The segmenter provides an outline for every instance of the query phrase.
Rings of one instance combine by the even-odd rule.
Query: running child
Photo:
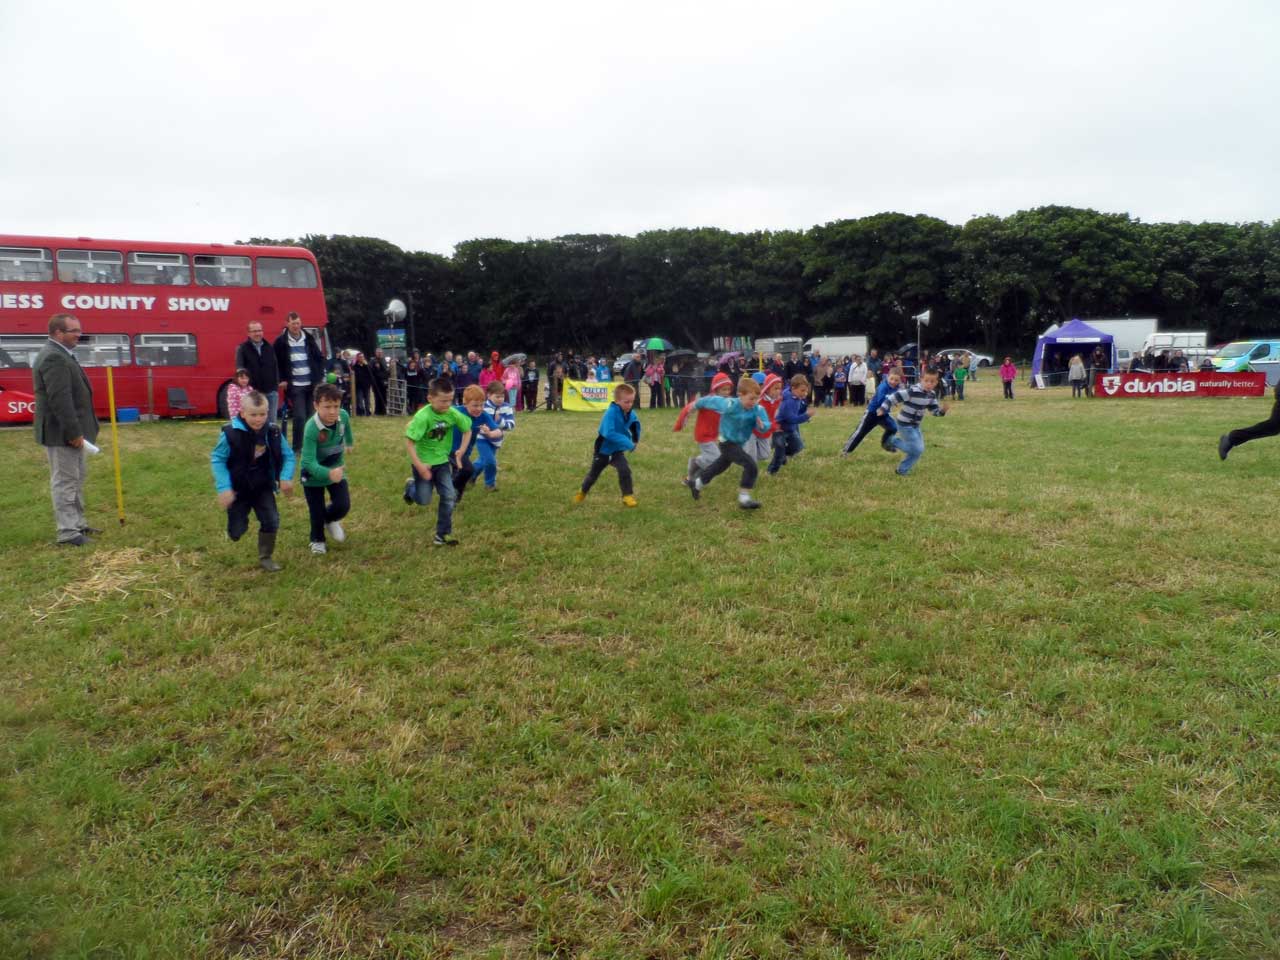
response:
[[[735,462],[743,467],[738,496],[738,506],[743,509],[757,509],[762,505],[750,495],[759,472],[756,463],[743,447],[751,441],[754,428],[767,429],[770,424],[768,414],[759,405],[760,385],[750,377],[742,377],[738,384],[737,398],[710,396],[695,401],[694,407],[698,409],[710,409],[720,413],[719,456],[714,463],[695,472],[690,489],[693,499],[698,500],[702,490],[712,479]]]
[[[276,487],[286,494],[292,490],[295,459],[291,446],[283,442],[279,425],[268,422],[269,410],[267,398],[258,391],[250,391],[242,400],[239,415],[223,426],[210,460],[219,505],[227,512],[227,536],[236,542],[248,531],[250,510],[255,514],[259,523],[258,546],[260,567],[269,572],[278,572],[282,567],[272,559],[279,525],[279,515],[275,500]]]
[[[436,493],[439,498],[434,546],[456,546],[459,541],[452,534],[452,517],[457,497],[453,483],[453,470],[461,461],[461,451],[451,456],[454,430],[471,431],[471,418],[452,405],[454,388],[451,379],[438,377],[428,385],[428,404],[416,412],[405,429],[406,447],[413,470],[412,477],[405,483],[404,502],[426,507]]]
[[[486,411],[486,391],[495,383],[502,387],[501,380],[492,380],[483,389],[477,385],[468,386],[463,392],[462,405],[454,407],[469,419],[471,425],[468,431],[454,430],[451,454],[460,453],[461,457],[454,478],[456,497],[455,506],[461,503],[467,488],[474,480],[477,466],[472,458],[480,438],[500,439],[502,434],[496,422]]]
[[[344,454],[354,446],[349,414],[342,406],[343,394],[338,386],[326,383],[316,386],[314,393],[315,413],[305,425],[301,454],[301,479],[310,517],[310,549],[313,554],[327,553],[326,534],[338,543],[345,542],[346,534],[340,522],[350,511],[349,487],[345,477]],[[327,490],[330,502],[326,507],[325,496]]]
[[[634,449],[640,440],[641,424],[633,409],[636,397],[636,389],[625,381],[614,388],[612,401],[602,417],[594,445],[593,458],[588,472],[574,498],[574,503],[582,503],[606,467],[612,465],[617,473],[624,506],[634,508],[637,504],[633,489],[633,480],[626,453]]]
[[[748,453],[759,463],[770,461],[774,454],[774,448],[777,441],[778,411],[783,401],[783,383],[782,378],[771,372],[757,381],[762,383],[759,405],[768,415],[770,422],[768,429],[754,428],[751,439],[747,445]]]
[[[944,403],[940,404],[935,393],[939,382],[939,373],[936,368],[926,366],[919,383],[901,388],[887,396],[879,409],[886,416],[894,404],[901,404],[898,414],[898,430],[889,441],[892,447],[903,452],[905,457],[895,470],[899,475],[906,476],[923,454],[925,446],[921,429],[921,423],[926,412],[931,412],[935,416],[945,416],[949,406]]]
[[[486,389],[486,396],[483,411],[497,427],[496,436],[491,429],[488,435],[480,436],[476,441],[476,448],[478,456],[478,467],[482,470],[485,489],[489,491],[496,491],[498,470],[497,453],[502,444],[505,434],[515,428],[515,418],[510,401],[496,382],[491,382]]]
[[[902,372],[900,367],[893,367],[880,379],[872,400],[869,404],[857,428],[848,439],[842,450],[842,456],[849,456],[868,434],[877,426],[881,426],[884,431],[881,442],[884,449],[891,450],[890,439],[897,431],[897,425],[891,416],[879,414],[879,411],[887,395],[898,390],[902,382]]]
[[[783,393],[778,412],[778,429],[773,438],[773,457],[768,469],[769,475],[776,475],[783,466],[805,448],[800,435],[800,426],[811,419],[808,409],[809,383],[803,375],[798,374],[792,377],[790,385]]]
[[[719,435],[720,413],[710,409],[700,409],[696,417],[694,431],[694,439],[698,446],[699,452],[688,460],[687,473],[682,482],[687,486],[691,485],[696,471],[709,466],[717,460],[720,454],[717,440]],[[734,385],[728,375],[722,372],[717,372],[712,379],[710,386],[710,394],[724,398],[731,397]],[[690,401],[682,409],[675,422],[674,431],[682,430],[689,414],[693,410],[695,401]]]

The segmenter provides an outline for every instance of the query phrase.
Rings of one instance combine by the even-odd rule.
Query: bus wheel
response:
[[[229,420],[230,418],[227,395],[230,384],[230,380],[221,386],[217,393],[217,411],[220,419]]]

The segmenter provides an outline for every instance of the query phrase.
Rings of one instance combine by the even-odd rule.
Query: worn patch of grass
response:
[[[402,422],[358,420],[348,543],[311,557],[301,496],[282,501],[281,576],[257,575],[252,543],[225,541],[206,466],[217,426],[166,422],[123,429],[129,520],[116,527],[108,458],[93,462],[87,500],[103,535],[93,552],[54,550],[45,463],[26,431],[0,433],[7,478],[0,495],[0,865],[0,956],[27,957],[969,957],[1267,957],[1280,955],[1280,671],[1274,467],[1280,444],[1251,443],[1220,464],[1214,442],[1224,428],[1262,418],[1270,401],[1086,401],[1024,391],[1010,404],[985,377],[948,419],[926,423],[927,453],[913,477],[901,479],[873,442],[848,461],[835,455],[855,415],[823,411],[807,431],[808,450],[778,478],[762,478],[758,513],[735,510],[730,473],[693,504],[678,480],[692,440],[669,431],[672,413],[642,411],[646,439],[632,460],[641,508],[624,511],[610,473],[581,507],[569,503],[589,459],[594,416],[526,415],[503,450],[500,492],[470,491],[455,520],[461,548],[431,548],[433,512],[403,505]]]

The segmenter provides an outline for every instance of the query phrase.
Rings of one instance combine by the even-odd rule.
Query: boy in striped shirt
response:
[[[896,469],[897,474],[904,476],[908,474],[923,454],[925,446],[920,426],[926,412],[930,412],[935,416],[945,416],[949,406],[944,403],[940,404],[934,392],[938,386],[939,374],[937,368],[929,367],[924,370],[918,384],[902,387],[886,396],[877,413],[887,416],[893,404],[901,404],[897,418],[898,430],[889,441],[890,446],[905,453],[905,457]]]

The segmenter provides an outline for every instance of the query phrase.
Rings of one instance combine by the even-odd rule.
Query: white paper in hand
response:
[[[101,453],[101,448],[100,448],[90,441],[86,440],[83,441],[83,448],[88,454],[96,456]]]

